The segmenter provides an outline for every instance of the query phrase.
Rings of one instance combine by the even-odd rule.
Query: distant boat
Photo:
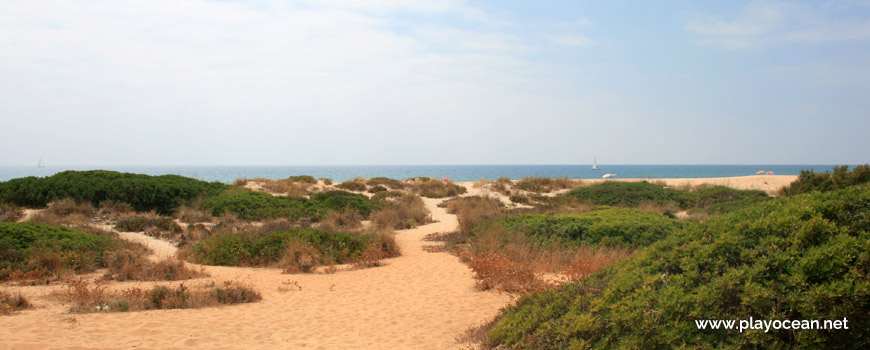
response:
[[[600,170],[600,169],[597,165],[597,159],[594,158],[593,167],[592,165],[592,170]]]
[[[616,176],[616,174],[608,173],[602,176],[603,179],[607,179],[612,178]]]
[[[45,164],[41,158],[38,163],[37,167],[41,168],[45,167]]]

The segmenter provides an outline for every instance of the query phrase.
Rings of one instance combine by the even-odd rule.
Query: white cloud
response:
[[[554,108],[523,88],[552,84],[540,78],[558,76],[553,68],[527,57],[540,51],[539,34],[503,32],[488,22],[489,16],[461,1],[379,1],[375,2],[315,1],[296,7],[277,1],[243,2],[194,0],[92,1],[85,3],[58,1],[0,1],[0,119],[6,144],[25,143],[25,133],[14,133],[10,130],[38,130],[46,139],[27,151],[47,156],[64,148],[63,159],[52,159],[53,164],[97,164],[125,158],[116,152],[144,157],[129,162],[222,164],[228,163],[310,163],[325,161],[334,163],[415,162],[413,152],[429,149],[416,141],[421,132],[468,136],[467,140],[504,118],[519,117],[522,110],[534,109],[544,115]],[[458,16],[465,21],[484,21],[482,25],[448,27],[423,23],[409,23],[390,14],[395,11]],[[32,153],[0,153],[0,164],[31,163]],[[72,138],[109,145],[124,143],[125,147],[84,148],[62,140]],[[425,162],[450,162],[440,152]],[[469,127],[468,135],[450,124],[460,122]],[[403,149],[401,154],[384,153],[383,149]],[[469,147],[468,142],[456,142],[456,150]],[[320,153],[297,152],[319,146]],[[240,152],[258,159],[238,159]],[[238,151],[251,146],[260,150]]]

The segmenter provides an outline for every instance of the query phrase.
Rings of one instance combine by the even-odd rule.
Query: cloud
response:
[[[202,0],[90,1],[85,4],[59,0],[38,2],[22,1],[0,2],[0,125],[0,137],[10,144],[25,144],[37,129],[45,140],[23,153],[0,153],[0,164],[31,163],[34,155],[49,157],[63,148],[62,159],[50,159],[53,164],[97,164],[124,161],[130,163],[262,164],[267,163],[383,163],[422,162],[413,155],[429,148],[417,141],[421,132],[464,137],[444,150],[458,151],[472,146],[473,138],[507,118],[519,118],[531,109],[540,114],[559,113],[550,99],[529,93],[530,86],[551,93],[573,83],[566,77],[553,82],[559,71],[540,58],[552,43],[539,40],[543,34],[500,27],[498,19],[461,1],[375,1],[371,2],[311,1],[298,6],[279,1],[208,1]],[[440,151],[423,162],[448,163],[451,159]],[[450,125],[458,123],[469,128],[460,130]],[[432,17],[449,16],[448,22]],[[317,147],[317,152],[298,152]],[[126,147],[97,146],[122,144]]]
[[[782,43],[815,43],[866,40],[870,39],[870,22],[867,18],[851,15],[852,6],[830,6],[822,5],[814,7],[808,4],[783,2],[753,1],[743,7],[739,15],[727,20],[719,16],[703,15],[697,16],[689,20],[684,29],[695,34],[700,45],[718,46],[728,49],[744,49]]]

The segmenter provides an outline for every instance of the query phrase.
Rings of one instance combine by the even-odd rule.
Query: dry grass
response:
[[[279,266],[283,268],[283,273],[311,273],[319,264],[319,255],[316,249],[310,245],[304,242],[295,240],[288,243],[285,248],[284,252],[279,262]]]
[[[276,180],[261,178],[256,178],[250,181],[258,183],[262,188],[274,194],[282,194],[297,197],[302,197],[310,194],[309,190],[311,183],[305,180],[291,178]]]
[[[580,185],[579,180],[573,180],[566,178],[557,178],[555,179],[547,177],[526,177],[513,184],[516,189],[537,193],[549,193],[558,190],[575,188]]]
[[[23,216],[23,212],[18,208],[4,203],[0,203],[0,222],[16,222]]]
[[[198,271],[190,268],[182,261],[172,258],[159,261],[154,263],[145,258],[142,254],[126,249],[123,249],[118,251],[109,253],[106,258],[107,271],[104,275],[105,279],[120,281],[134,280],[143,281],[154,281],[163,280],[167,281],[184,280],[209,276],[201,269]]]
[[[562,273],[572,281],[576,281],[584,278],[602,269],[614,264],[619,261],[628,257],[632,254],[631,250],[615,248],[596,248],[582,247],[574,252],[575,261]]]
[[[228,281],[219,286],[214,284],[193,288],[187,287],[182,283],[173,288],[166,286],[156,286],[150,289],[130,288],[120,291],[109,291],[106,285],[99,281],[92,285],[88,281],[80,279],[68,281],[64,289],[54,294],[56,298],[73,304],[70,308],[70,313],[122,312],[159,309],[178,309],[197,308],[227,304],[245,303],[259,301],[263,297],[249,286],[236,282]]]
[[[32,304],[23,296],[19,292],[13,293],[4,290],[0,290],[0,315],[8,315],[14,313],[15,311],[27,309],[32,308]]]
[[[441,198],[457,196],[468,191],[466,188],[449,181],[440,181],[433,178],[418,177],[418,178],[409,179],[405,181],[408,190],[414,193],[427,198]]]
[[[394,190],[401,190],[406,188],[408,186],[402,181],[388,178],[384,177],[375,177],[365,181],[368,186],[380,186]]]
[[[382,200],[388,203],[388,206],[372,214],[371,219],[372,224],[380,228],[403,229],[407,229],[432,222],[431,214],[420,197],[409,194],[399,193],[399,195],[390,197],[386,197]]]
[[[245,177],[240,177],[235,180],[232,185],[235,186],[239,187],[243,187],[247,185],[247,184],[250,180]]]
[[[30,216],[26,221],[30,222],[55,226],[72,225],[83,225],[91,221],[95,216],[97,212],[89,203],[78,203],[71,199],[64,199],[51,202],[46,209],[40,211]]]
[[[129,204],[121,202],[110,200],[105,200],[100,203],[100,207],[97,212],[96,215],[99,219],[105,221],[112,220],[116,220],[121,217],[129,214],[133,212],[132,208]]]
[[[318,225],[318,228],[328,231],[332,231],[345,232],[357,229],[361,227],[363,218],[359,212],[355,210],[342,210],[344,211],[329,210]]]
[[[336,185],[337,188],[349,191],[353,191],[360,192],[366,191],[367,187],[364,181],[350,180],[352,181],[346,181]]]
[[[444,202],[448,212],[452,214],[456,214],[458,219],[460,232],[466,234],[470,234],[473,228],[479,224],[489,220],[495,219],[504,215],[504,209],[502,203],[497,199],[492,197],[474,196],[464,197],[454,199]]]
[[[181,222],[191,224],[209,222],[213,222],[215,219],[208,210],[204,210],[202,206],[204,202],[204,198],[200,197],[192,201],[181,206],[177,211],[175,217]]]
[[[496,253],[489,253],[481,255],[474,256],[469,264],[475,276],[478,288],[482,290],[487,290],[492,289],[513,294],[525,294],[544,290],[551,286],[544,279],[529,266],[514,261],[505,255]]]

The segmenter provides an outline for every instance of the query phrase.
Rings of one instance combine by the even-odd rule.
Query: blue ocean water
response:
[[[375,177],[380,176],[399,179],[421,176],[439,178],[448,178],[454,181],[472,181],[480,179],[493,180],[502,177],[518,179],[528,176],[546,177],[591,178],[600,178],[603,174],[612,173],[618,178],[699,178],[753,175],[762,170],[784,175],[798,175],[801,169],[811,169],[818,172],[831,170],[835,165],[615,165],[599,164],[600,170],[592,170],[589,165],[362,165],[340,166],[143,166],[104,166],[98,167],[76,166],[46,166],[41,168],[33,166],[0,166],[0,181],[29,176],[45,177],[66,170],[91,170],[98,169],[154,175],[173,174],[209,181],[217,181],[230,183],[239,178],[264,178],[277,179],[286,178],[292,175],[310,175],[316,178],[328,178],[334,181],[343,181],[357,177]]]

